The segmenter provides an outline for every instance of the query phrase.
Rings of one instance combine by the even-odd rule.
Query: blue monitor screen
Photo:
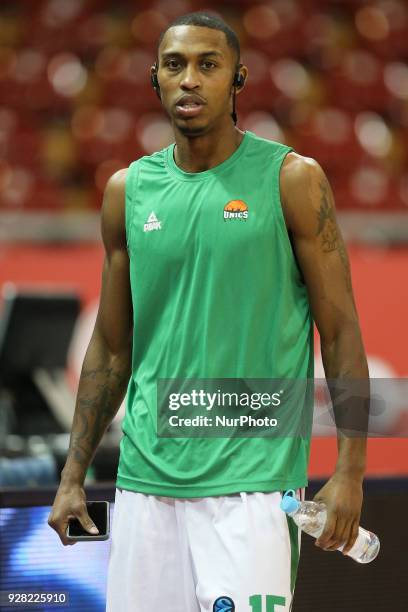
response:
[[[0,508],[0,591],[13,591],[67,593],[68,604],[26,604],[22,606],[0,606],[1,612],[7,612],[18,609],[26,611],[70,610],[81,612],[105,612],[106,578],[111,540],[91,542],[78,542],[72,546],[63,546],[56,532],[48,525],[47,521],[51,510],[50,506],[15,508]],[[112,522],[114,504],[110,503],[110,518]]]

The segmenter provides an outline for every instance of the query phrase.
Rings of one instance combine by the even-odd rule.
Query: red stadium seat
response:
[[[400,0],[365,4],[358,0],[328,3],[323,0],[255,2],[248,0],[211,0],[205,7],[227,18],[241,39],[242,59],[249,67],[249,75],[245,88],[237,98],[238,125],[261,130],[268,137],[285,138],[299,153],[316,158],[336,184],[339,208],[406,210],[407,188],[401,189],[405,164],[408,86],[407,42],[408,30],[408,5]],[[156,41],[161,28],[180,13],[179,4],[160,1],[154,4],[147,0],[115,4],[108,0],[58,0],[46,1],[28,0],[23,3],[4,1],[5,18],[1,21],[0,74],[1,99],[0,118],[0,159],[5,180],[19,175],[27,189],[11,189],[6,207],[20,206],[53,208],[70,207],[57,185],[40,176],[45,167],[62,182],[77,176],[100,189],[106,173],[119,164],[126,164],[165,142],[168,137],[167,118],[150,84],[148,71],[156,56]],[[366,179],[355,179],[356,170],[367,165],[380,168],[392,176],[383,195],[370,204],[356,187]],[[366,143],[355,125],[356,118],[369,112],[378,114],[377,127],[392,144],[383,155],[374,135]],[[47,138],[54,121],[71,126],[72,136],[66,135],[66,149],[55,157],[55,169],[51,169],[53,148]],[[184,12],[204,9],[198,0],[189,0],[182,3]],[[378,182],[382,194],[381,180],[373,173],[373,183]],[[22,168],[11,175],[11,168]]]
[[[331,103],[339,105],[344,108],[353,111],[364,109],[381,112],[387,110],[390,98],[383,80],[383,63],[373,55],[361,50],[346,53],[340,66],[329,73],[326,78],[328,99]]]

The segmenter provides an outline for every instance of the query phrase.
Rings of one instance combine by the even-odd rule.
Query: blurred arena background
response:
[[[96,318],[103,254],[100,237],[99,217],[103,191],[109,176],[135,159],[167,146],[172,140],[172,129],[148,81],[159,34],[175,16],[196,10],[210,10],[222,15],[240,36],[243,62],[250,68],[247,84],[237,99],[238,127],[293,146],[298,153],[316,158],[327,173],[335,195],[339,221],[348,244],[356,301],[372,378],[387,380],[383,390],[399,398],[377,414],[369,447],[366,493],[362,524],[378,533],[383,544],[379,559],[365,568],[314,549],[305,535],[294,610],[407,610],[405,535],[394,530],[393,516],[408,499],[407,391],[408,227],[408,2],[404,0],[222,0],[204,3],[193,0],[154,1],[100,0],[1,0],[0,5],[0,389],[0,588],[70,590],[72,610],[104,610],[105,577],[109,542],[76,545],[65,550],[46,522],[68,446],[76,390],[83,358]],[[87,477],[88,499],[113,499],[123,404],[101,444]],[[309,497],[334,468],[336,456],[335,434],[316,420],[312,448]],[[316,352],[316,377],[324,377],[320,358]]]

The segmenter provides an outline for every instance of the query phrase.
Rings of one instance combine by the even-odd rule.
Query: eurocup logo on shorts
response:
[[[222,596],[217,598],[214,602],[213,607],[213,612],[235,612],[235,605],[233,601],[230,597],[226,596]]]
[[[248,217],[248,205],[244,201],[240,200],[231,200],[224,206],[223,215],[224,221],[233,219],[246,220]]]

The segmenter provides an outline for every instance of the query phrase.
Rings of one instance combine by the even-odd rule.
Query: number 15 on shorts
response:
[[[264,604],[262,594],[255,594],[250,596],[249,601],[253,612],[279,612],[281,606],[285,606],[286,598],[281,596],[271,595],[269,594],[265,595],[265,600],[266,608]]]

